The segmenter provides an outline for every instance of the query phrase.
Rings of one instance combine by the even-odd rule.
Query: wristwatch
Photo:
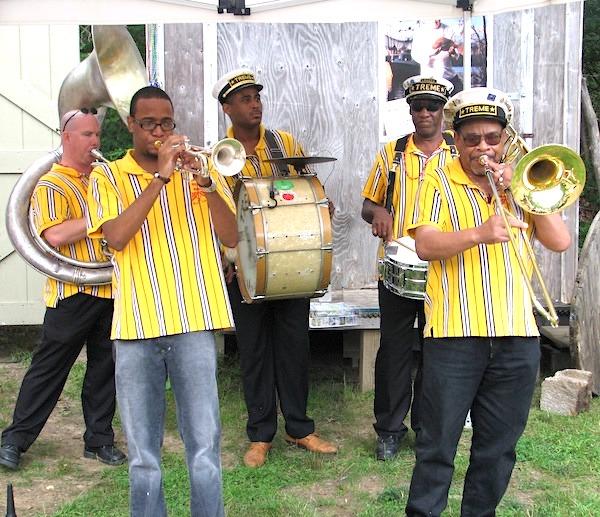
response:
[[[210,183],[208,186],[204,186],[198,185],[199,190],[204,193],[210,193],[216,191],[217,187],[216,183],[210,177]]]
[[[171,180],[171,178],[162,176],[160,174],[158,171],[156,171],[153,176],[155,178],[160,180],[165,184],[169,183]]]

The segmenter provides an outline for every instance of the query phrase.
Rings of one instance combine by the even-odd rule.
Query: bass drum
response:
[[[234,194],[237,212],[237,223],[240,236],[237,249],[236,264],[238,283],[244,300],[248,303],[265,300],[322,296],[329,285],[332,261],[332,232],[327,200],[322,185],[314,175],[287,177],[243,178],[237,182]]]

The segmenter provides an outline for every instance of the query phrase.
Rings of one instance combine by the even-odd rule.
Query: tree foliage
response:
[[[600,112],[600,0],[586,0],[584,8],[583,60],[583,73],[587,81],[590,94],[596,113]]]
[[[116,110],[112,109],[108,109],[102,125],[102,142],[101,149],[104,155],[107,159],[112,160],[119,158],[132,146],[132,142],[130,134],[120,118]],[[93,43],[91,25],[80,26],[80,59],[84,59],[93,51]],[[145,25],[130,25],[127,28],[138,48],[143,59],[145,60]]]

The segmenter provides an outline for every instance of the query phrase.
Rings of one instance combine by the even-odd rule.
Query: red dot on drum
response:
[[[289,201],[294,199],[294,195],[289,193],[284,193],[282,196],[283,199]]]

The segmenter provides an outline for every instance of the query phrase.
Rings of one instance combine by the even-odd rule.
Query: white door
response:
[[[79,61],[79,29],[77,25],[0,25],[0,71],[0,111],[1,115],[0,132],[0,213],[5,214],[8,197],[20,174],[37,158],[57,147],[60,140],[54,129],[58,128],[58,113],[57,100],[60,86],[65,76]],[[45,277],[33,270],[14,250],[7,234],[4,216],[0,222],[0,325],[38,324],[42,322],[44,310],[42,291]]]

